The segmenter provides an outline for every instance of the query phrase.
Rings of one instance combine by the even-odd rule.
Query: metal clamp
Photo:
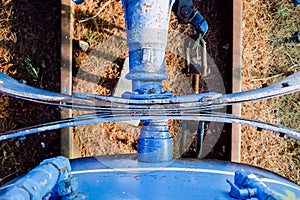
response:
[[[199,35],[200,33],[202,38],[206,33],[208,29],[208,24],[202,15],[196,10],[192,0],[177,0],[174,5],[172,9],[175,13],[177,16],[180,23],[184,24],[191,23],[195,28]]]
[[[253,197],[255,197],[259,199],[260,200],[279,200],[279,199],[270,188],[267,187],[264,183],[259,180],[257,176],[252,173],[248,171],[241,170],[235,171],[234,182],[233,184],[230,180],[227,180],[231,187],[230,193],[229,193],[231,197],[238,199],[249,199]]]

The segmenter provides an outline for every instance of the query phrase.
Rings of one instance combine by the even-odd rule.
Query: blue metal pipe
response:
[[[126,78],[132,80],[132,93],[128,95],[128,93],[122,96],[126,98],[140,99],[161,98],[165,98],[170,96],[170,92],[162,93],[162,80],[168,79],[164,71],[165,59],[165,51],[167,43],[168,33],[168,27],[171,9],[173,1],[136,0],[122,0],[126,25],[127,41],[129,49],[129,72],[126,76]],[[138,160],[144,162],[163,162],[172,160],[172,141],[168,130],[165,121],[145,121],[138,142]]]
[[[141,95],[141,98],[148,98],[143,95],[152,94],[161,94],[162,80],[168,79],[164,71],[165,49],[166,49],[168,34],[168,27],[170,15],[170,7],[173,2],[165,1],[141,0],[122,0],[126,24],[127,40],[129,51],[129,72],[126,77],[132,81],[132,88],[133,92]]]
[[[49,159],[42,161],[39,166],[35,168],[14,183],[3,191],[0,187],[0,199],[3,200],[35,200],[33,199],[39,200],[41,199],[55,188],[55,186],[59,186],[59,183],[63,182],[71,178],[71,169],[69,161],[67,158],[61,156]],[[61,194],[65,195],[67,193],[66,190],[73,191],[68,188],[58,187],[55,192],[57,194]]]
[[[167,162],[171,160],[172,160],[172,140],[170,134],[166,125],[166,121],[162,120],[158,121],[150,120],[149,121],[145,121],[145,122],[141,130],[141,132],[138,141],[138,159],[139,161],[148,162]]]

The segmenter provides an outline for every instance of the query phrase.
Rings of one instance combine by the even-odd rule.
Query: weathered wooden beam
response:
[[[72,35],[73,31],[72,12],[72,0],[61,0],[61,93],[68,94],[72,94]],[[72,128],[61,129],[61,154],[67,157],[71,158],[75,157],[73,148],[72,147],[73,145]],[[61,109],[61,118],[67,118],[72,116],[72,111],[68,109]]]
[[[242,1],[240,0],[233,0],[233,28],[232,35],[233,33],[232,39],[233,37],[232,44],[233,44],[232,51],[232,93],[239,92],[242,90],[242,77],[241,73],[242,65]],[[241,139],[241,125],[236,124],[232,124],[232,130],[231,157],[231,161],[236,162],[240,162]],[[240,103],[232,106],[232,114],[236,115],[237,116],[241,116],[241,107]]]

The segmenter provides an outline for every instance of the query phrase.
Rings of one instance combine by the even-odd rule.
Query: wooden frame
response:
[[[241,73],[242,65],[242,1],[238,0],[233,0],[233,28],[232,35],[233,33],[232,42],[233,46],[232,47],[232,93],[236,92],[240,92],[242,89],[242,77]],[[236,124],[232,124],[232,129],[231,152],[231,161],[236,162],[240,162],[241,139],[241,125]],[[241,116],[241,104],[237,104],[232,106],[232,113],[236,116]]]

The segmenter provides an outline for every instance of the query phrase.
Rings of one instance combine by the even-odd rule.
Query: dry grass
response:
[[[12,53],[8,50],[10,49],[10,45],[16,43],[17,40],[16,35],[13,31],[11,31],[12,26],[11,22],[12,18],[11,11],[12,13],[13,6],[11,1],[6,1],[1,4],[0,11],[0,56],[1,54],[0,62],[0,70],[6,72],[11,65],[10,63],[12,59]]]
[[[122,68],[123,62],[128,52],[126,44],[125,24],[123,16],[123,10],[121,1],[94,1],[88,0],[83,4],[76,6],[74,11],[75,27],[73,38],[78,41],[82,40],[89,43],[89,50],[85,53],[79,48],[75,49],[75,53],[74,57],[76,61],[75,64],[78,72],[74,77],[74,81],[73,92],[79,92],[94,93],[111,96]],[[97,125],[90,125],[82,127],[76,127],[73,129],[75,138],[79,145],[81,156],[103,155],[110,154],[134,153],[138,134],[138,129],[124,123],[105,123]],[[74,110],[73,114],[77,115],[81,113]],[[114,35],[123,38],[110,37]]]
[[[11,0],[10,0],[3,2],[0,7],[0,71],[6,73],[7,73],[9,69],[12,65],[12,58],[13,58],[10,47],[11,45],[16,43],[16,34],[11,30],[12,26],[11,21],[12,16],[11,14],[13,7]],[[7,96],[1,95],[0,96],[0,132],[1,132],[13,129],[16,125],[10,120],[9,107],[8,109],[9,104],[9,100]]]
[[[243,2],[243,20],[244,24],[243,33],[243,90],[246,90],[260,87],[264,83],[270,84],[279,80],[299,70],[300,58],[300,44],[288,41],[294,33],[300,30],[300,8],[295,6],[291,2],[279,0],[273,1],[261,1],[247,0]],[[300,184],[300,143],[291,139],[284,139],[274,135],[274,133],[266,131],[259,132],[251,127],[243,127],[242,144],[242,162],[265,168],[280,174]],[[300,95],[297,93],[290,95],[261,102],[250,103],[243,106],[242,109],[243,116],[246,117],[276,123],[297,129],[300,129],[299,119],[300,121]]]

